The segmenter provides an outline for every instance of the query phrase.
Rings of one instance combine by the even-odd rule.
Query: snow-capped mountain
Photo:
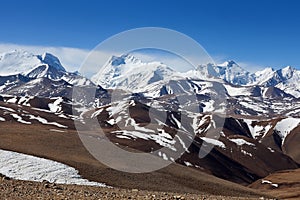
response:
[[[36,56],[30,53],[22,51],[18,51],[16,50],[12,52],[2,53],[0,56],[0,75],[5,76],[9,75],[13,75],[23,73],[27,73],[34,69],[36,67],[42,64],[40,59]]]
[[[106,88],[124,88],[128,90],[135,90],[146,87],[148,85],[158,81],[166,81],[170,79],[170,77],[174,76],[176,72],[170,67],[162,63],[158,62],[144,62],[138,59],[131,55],[123,55],[118,57],[114,55],[97,74],[92,77],[93,82]]]
[[[267,68],[261,71],[259,71],[255,73],[256,77],[256,81],[255,84],[269,86],[275,86],[280,83],[287,81],[292,78],[295,78],[294,75],[298,76],[297,75],[297,70],[289,66],[286,67],[282,69],[276,70],[275,70],[271,68]]]
[[[256,73],[251,73],[247,71],[238,65],[233,61],[229,61],[222,64],[216,65],[211,64],[203,65],[199,65],[197,69],[202,75],[198,75],[201,79],[203,74],[206,75],[220,78],[229,83],[240,86],[252,86],[271,87],[275,87],[274,91],[278,92],[278,88],[279,89],[290,95],[292,95],[297,98],[300,97],[300,72],[294,68],[290,66],[281,69],[275,70],[271,68],[266,68],[260,71],[254,72]],[[198,74],[195,71],[194,74]]]
[[[266,68],[265,70],[259,71],[255,73],[256,76],[256,80],[254,84],[259,85],[261,85],[269,87],[270,86],[274,86],[286,92],[287,93],[292,95],[296,97],[300,97],[300,71],[299,71],[294,68],[290,66],[277,70],[275,70],[271,68]]]
[[[92,81],[107,88],[113,88],[138,89],[143,88],[155,82],[161,81],[167,82],[172,79],[182,79],[189,78],[207,80],[211,80],[211,78],[216,77],[236,85],[246,85],[255,81],[255,76],[242,68],[233,61],[229,61],[219,65],[208,64],[206,65],[199,65],[196,70],[181,73],[173,71],[172,67],[160,62],[144,62],[131,55],[123,55],[121,56],[112,56],[102,69],[98,73],[92,77]]]
[[[251,73],[244,69],[233,61],[228,61],[221,64],[212,64],[200,65],[194,70],[182,73],[176,72],[171,67],[159,62],[144,62],[131,55],[124,55],[120,56],[112,56],[101,70],[95,75],[91,79],[94,83],[102,86],[105,88],[116,88],[128,90],[135,92],[143,92],[148,91],[155,96],[162,94],[166,94],[167,83],[168,84],[170,80],[181,80],[181,86],[177,84],[176,88],[187,88],[182,80],[187,79],[197,79],[218,82],[225,84],[229,83],[233,85],[251,87],[258,86],[266,89],[262,89],[259,96],[270,97],[289,97],[289,95],[296,97],[300,97],[300,87],[299,83],[300,79],[300,72],[289,66],[282,69],[276,70],[269,68],[259,71],[255,73]],[[268,87],[271,87],[266,94],[262,91],[267,91]],[[188,90],[193,90],[193,87],[188,87]],[[186,89],[182,92],[187,92]],[[172,87],[168,90],[171,91]],[[242,92],[240,95],[244,95]]]
[[[28,75],[32,72],[32,76],[44,75],[48,68],[52,68],[58,71],[65,72],[66,70],[61,64],[58,58],[49,53],[45,53],[41,55],[35,55],[31,53],[24,51],[18,50],[17,50],[10,52],[1,54],[0,57],[0,75],[4,76],[11,75],[21,74],[24,75]],[[39,69],[39,74],[33,72],[32,71],[41,66],[42,67],[42,69]]]
[[[205,65],[199,65],[197,70],[203,74],[211,76],[220,78],[231,84],[235,85],[244,86],[253,86],[274,87],[282,90],[286,93],[292,95],[296,97],[300,97],[300,72],[294,68],[290,66],[281,69],[275,70],[271,68],[266,68],[260,71],[253,73],[248,72],[233,61],[229,61],[218,65],[209,64]]]
[[[49,53],[45,53],[41,55],[36,55],[28,52],[15,50],[16,51],[0,54],[0,75],[2,84],[0,88],[1,92],[7,92],[17,87],[24,93],[29,89],[22,90],[18,87],[23,84],[35,79],[43,81],[42,86],[45,80],[39,78],[47,78],[54,81],[64,80],[67,84],[81,86],[86,85],[93,86],[94,84],[102,86],[104,88],[116,88],[129,90],[133,92],[147,92],[151,95],[158,96],[170,94],[174,91],[186,93],[197,90],[198,86],[191,80],[196,79],[218,82],[224,85],[231,84],[243,87],[252,87],[256,96],[260,96],[264,98],[286,98],[291,96],[300,97],[300,71],[289,66],[282,69],[276,70],[269,68],[253,73],[248,72],[233,61],[229,61],[217,65],[211,64],[203,65],[199,65],[197,69],[184,73],[180,73],[173,70],[171,66],[168,66],[160,62],[145,62],[136,58],[132,55],[112,56],[105,65],[91,80],[82,76],[76,72],[72,73],[65,70],[57,57]],[[234,95],[244,95],[243,90],[237,87],[233,87],[229,93],[234,93]],[[258,86],[260,91],[256,88],[253,87]]]
[[[76,72],[72,73],[66,71],[57,57],[49,53],[44,53],[41,55],[36,55],[25,51],[19,50],[14,50],[16,51],[0,54],[0,76],[4,77],[7,76],[11,76],[20,75],[25,76],[29,78],[35,79],[40,78],[47,78],[56,81],[63,80],[73,85],[92,85],[92,82],[88,79],[82,76]]]
[[[218,65],[209,64],[205,65],[199,65],[197,69],[198,70],[204,72],[204,74],[206,74],[211,76],[218,77],[226,81],[235,85],[246,85],[253,82],[255,79],[254,75],[249,72],[245,70],[236,63],[233,61],[227,61],[223,63]]]

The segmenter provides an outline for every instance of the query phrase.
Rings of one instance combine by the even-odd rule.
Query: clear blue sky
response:
[[[231,59],[265,66],[280,67],[286,65],[290,65],[300,68],[300,5],[299,1],[293,0],[280,1],[272,0],[225,0],[215,1],[211,0],[195,1],[184,0],[180,1],[170,0],[140,0],[116,1],[112,0],[102,1],[70,1],[66,0],[56,1],[31,1],[1,1],[0,8],[0,43],[10,43],[27,45],[62,46],[91,49],[103,40],[119,32],[138,27],[155,26],[173,29],[186,34],[198,41],[210,54],[223,59]]]

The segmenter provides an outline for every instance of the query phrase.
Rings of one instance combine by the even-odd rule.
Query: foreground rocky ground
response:
[[[249,185],[250,188],[256,189],[264,193],[271,194],[269,195],[275,196],[281,199],[297,200],[300,199],[300,169],[295,169],[297,170],[290,170],[280,171],[270,175]]]
[[[193,194],[187,193],[183,194],[170,192],[163,192],[147,191],[135,189],[125,189],[111,188],[91,187],[85,186],[67,185],[63,185],[55,184],[47,182],[32,182],[26,181],[12,180],[8,178],[1,175],[0,184],[0,199],[12,199],[16,200],[23,199],[21,200],[28,199],[87,199],[152,199],[176,199],[180,200],[187,199],[212,199],[219,200],[240,199],[269,199],[264,197],[240,197],[218,196],[206,194]]]

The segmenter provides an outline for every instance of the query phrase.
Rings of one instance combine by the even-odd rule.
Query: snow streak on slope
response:
[[[244,139],[238,138],[234,138],[232,139],[228,139],[231,141],[235,143],[236,143],[236,145],[240,146],[245,145],[254,146],[254,144],[249,142]]]
[[[23,180],[36,181],[41,182],[44,180],[48,181],[52,183],[65,184],[69,184],[84,185],[105,187],[106,185],[102,183],[94,182],[81,178],[76,169],[61,163],[54,161],[14,152],[10,151],[0,150],[0,173],[6,176],[14,179]]]
[[[217,146],[221,148],[225,149],[226,147],[224,143],[216,139],[205,137],[200,137],[201,139],[207,143]]]

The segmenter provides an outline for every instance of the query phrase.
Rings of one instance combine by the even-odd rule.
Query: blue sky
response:
[[[54,1],[29,1],[1,1],[0,12],[1,25],[0,34],[0,44],[14,44],[26,46],[67,47],[89,50],[93,48],[100,42],[113,35],[126,30],[140,27],[155,26],[169,28],[184,33],[198,41],[217,61],[231,59],[236,61],[249,70],[258,66],[270,66],[275,68],[290,65],[300,68],[300,11],[300,3],[295,0],[284,1],[268,0],[223,0],[218,1],[210,0],[196,1],[155,0],[143,1],[139,0],[117,1]]]

